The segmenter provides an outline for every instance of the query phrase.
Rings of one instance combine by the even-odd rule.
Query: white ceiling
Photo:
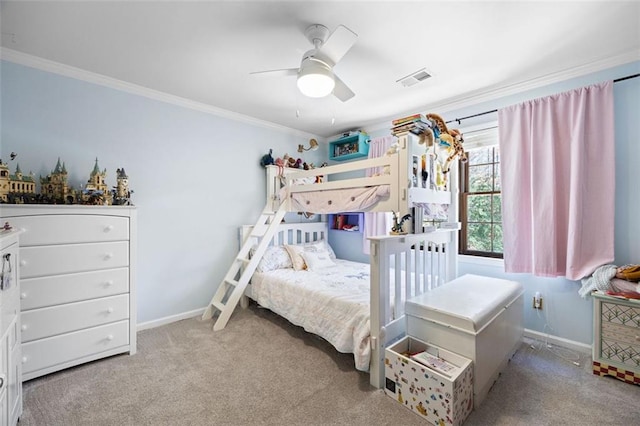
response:
[[[325,137],[391,120],[406,113],[445,111],[490,94],[523,87],[573,72],[591,72],[640,59],[640,2],[594,1],[517,2],[453,1],[340,1],[297,2],[271,1],[247,1],[41,2],[1,1],[2,47],[64,64],[213,107]],[[276,77],[268,74],[250,75],[252,71],[298,67],[303,53],[312,47],[303,34],[306,27],[317,22],[332,30],[341,23],[359,35],[357,42],[333,70],[357,95],[344,104],[333,97],[310,99],[298,93],[294,77]],[[406,89],[395,81],[423,67],[434,77]]]

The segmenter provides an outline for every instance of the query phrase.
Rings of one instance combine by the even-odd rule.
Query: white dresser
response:
[[[3,205],[1,209],[1,220],[22,231],[20,239],[21,316],[23,381],[86,362],[125,352],[132,354],[136,352],[135,266],[136,244],[136,210],[132,207],[115,206],[29,205]]]
[[[20,286],[18,273],[19,251],[18,236],[19,232],[14,229],[13,231],[0,231],[0,260],[2,267],[0,290],[0,406],[0,425],[15,425],[22,413],[21,351],[20,336]]]

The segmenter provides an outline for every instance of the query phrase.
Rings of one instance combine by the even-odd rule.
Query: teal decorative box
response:
[[[370,139],[368,135],[362,133],[359,133],[351,135],[329,142],[329,160],[340,161],[348,160],[360,157],[368,157],[369,141]]]

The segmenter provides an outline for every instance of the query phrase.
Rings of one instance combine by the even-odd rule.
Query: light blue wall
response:
[[[98,156],[100,169],[108,169],[107,182],[115,186],[115,169],[124,167],[128,175],[139,217],[138,282],[138,322],[146,322],[202,308],[207,305],[236,253],[239,225],[254,223],[265,204],[265,173],[258,160],[272,147],[275,155],[294,154],[298,144],[308,145],[308,138],[303,135],[225,118],[8,62],[1,61],[1,144],[0,158],[6,161],[11,150],[19,155],[10,165],[12,173],[17,161],[25,174],[31,170],[37,175],[45,175],[53,169],[59,156],[65,163],[73,186],[78,187],[86,182]],[[327,156],[326,145],[323,149],[304,154],[308,160],[318,163]]]

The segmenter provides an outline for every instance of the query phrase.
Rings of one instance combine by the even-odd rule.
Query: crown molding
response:
[[[507,96],[514,95],[546,86],[580,77],[640,60],[640,51],[633,51],[591,62],[587,64],[538,77],[522,82],[494,88],[487,91],[478,91],[456,98],[449,99],[434,105],[435,110],[446,112],[470,106],[476,104],[501,98]]]
[[[189,109],[248,124],[279,131],[307,139],[312,138],[325,139],[312,134],[270,122],[191,100],[120,80],[82,69],[3,47],[0,47],[0,59],[21,65],[102,86],[140,96]]]
[[[483,90],[479,90],[431,104],[426,105],[418,109],[425,111],[437,111],[441,115],[445,113],[490,101],[536,89],[553,84],[634,62],[640,61],[640,51],[636,50],[591,62],[587,64],[556,72],[518,83]],[[390,118],[383,123],[367,126],[367,131],[371,132],[390,127],[388,122],[404,114],[400,114]],[[406,112],[406,115],[416,112]]]

